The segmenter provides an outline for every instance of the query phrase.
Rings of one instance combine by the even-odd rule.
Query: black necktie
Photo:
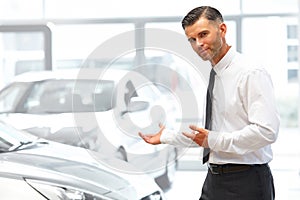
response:
[[[205,129],[211,130],[211,124],[212,106],[212,101],[213,89],[214,85],[215,77],[216,72],[212,69],[211,70],[209,80],[208,89],[207,87],[206,104],[206,116],[205,125]],[[208,148],[204,148],[203,155],[203,164],[207,162],[208,161],[210,149]]]

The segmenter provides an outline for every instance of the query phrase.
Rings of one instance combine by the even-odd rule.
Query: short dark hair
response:
[[[224,22],[222,14],[215,8],[208,6],[202,6],[200,7],[195,8],[188,13],[183,19],[181,23],[184,30],[187,26],[193,25],[200,17],[204,17],[209,20],[213,21],[217,21]]]

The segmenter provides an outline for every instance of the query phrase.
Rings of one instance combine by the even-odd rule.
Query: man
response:
[[[208,159],[208,172],[202,190],[200,200],[269,200],[275,199],[275,194],[272,174],[268,165],[272,158],[271,144],[276,141],[280,124],[278,114],[276,109],[272,83],[270,76],[264,69],[246,59],[227,44],[225,38],[227,27],[220,12],[216,9],[208,6],[192,9],[181,22],[186,35],[193,49],[202,59],[211,63],[212,69],[207,97],[206,122],[205,128],[190,125],[191,132],[186,132],[179,134],[166,129],[163,125],[158,133],[151,135],[139,134],[147,143],[154,144],[168,143],[178,145],[184,136],[208,150],[203,156]]]

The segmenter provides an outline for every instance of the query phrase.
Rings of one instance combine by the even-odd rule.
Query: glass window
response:
[[[160,23],[146,23],[145,28],[155,28],[164,30],[168,30],[176,32],[185,36],[184,30],[182,28],[181,23],[179,20],[178,22]],[[236,27],[236,22],[234,21],[229,20],[225,20],[225,22],[227,26],[227,32],[226,36],[228,44],[232,45],[234,49],[235,48],[236,48],[237,37],[236,32],[237,28]]]
[[[297,62],[298,60],[298,46],[294,46],[295,45],[291,46],[287,46],[288,56],[288,62]]]
[[[0,19],[6,19],[4,20],[13,19],[20,19],[24,20],[29,19],[41,19],[44,17],[43,0],[25,0],[27,1],[21,0],[1,0],[0,3]]]
[[[297,13],[298,11],[298,1],[296,0],[248,0],[242,0],[242,9],[243,13],[250,14],[258,14],[277,13]]]
[[[291,18],[277,17],[263,17],[261,18],[246,18],[243,20],[242,41],[242,48],[244,53],[251,56],[265,67],[271,75],[274,85],[276,98],[282,100],[278,106],[280,107],[285,105],[284,99],[288,99],[293,97],[300,92],[296,87],[292,87],[288,84],[295,78],[295,71],[289,69],[296,69],[293,62],[297,63],[298,57],[298,49],[297,45],[291,45],[287,35],[287,25],[292,21]],[[278,109],[283,112],[281,114],[283,121],[289,121],[284,118],[289,116],[284,114],[284,109]],[[297,107],[298,102],[296,100],[295,102],[291,102],[293,107]],[[283,123],[282,126],[288,125]]]
[[[184,36],[184,31],[181,24],[181,21],[177,21],[179,22],[170,22],[164,23],[166,22],[158,23],[160,22],[154,23],[146,23],[145,26],[146,30],[148,28],[152,28],[166,30],[174,31],[180,34],[183,34]]]
[[[215,1],[206,0],[199,3],[199,0],[179,1],[175,2],[171,0],[163,0],[165,1],[157,0],[148,1],[134,0],[120,1],[112,0],[104,2],[97,0],[83,0],[79,1],[67,0],[62,1],[60,0],[45,0],[46,18],[110,18],[139,17],[162,16],[181,16],[185,15],[188,11],[195,7],[203,5],[211,5],[219,7],[223,14],[233,14],[240,13],[239,10],[240,7],[239,0],[213,0]]]
[[[22,99],[24,95],[27,90],[28,86],[28,84],[24,83],[20,83],[18,84],[14,84],[7,88],[3,90],[1,94],[0,95],[0,113],[11,112],[15,112],[16,109],[18,105]]]
[[[147,65],[151,65],[151,75],[150,79],[154,81],[164,85],[172,90],[185,87],[181,84],[185,81],[180,79],[180,77],[186,80],[186,81],[190,81],[189,73],[188,72],[191,67],[185,59],[186,55],[181,55],[180,47],[189,45],[183,30],[180,22],[176,22],[172,23],[146,23],[146,30],[149,29],[145,34],[146,47],[145,52],[146,61]],[[189,49],[192,54],[192,49]]]
[[[271,62],[269,70],[273,75],[280,74],[286,70],[287,58],[287,39],[286,28],[287,24],[284,18],[276,17],[255,17],[253,18],[247,18],[243,19],[242,34],[242,52],[247,54],[258,60],[265,62]],[[278,76],[278,80],[282,79]]]
[[[25,101],[22,109],[26,113],[54,113],[77,112],[84,112],[105,111],[113,108],[112,102],[114,85],[114,81],[104,80],[100,81],[96,80],[85,80],[80,79],[76,80],[48,80],[34,83],[34,85],[28,97]]]
[[[183,1],[187,6],[189,9],[192,9],[193,5],[195,7],[205,5],[212,6],[218,9],[223,15],[223,16],[228,15],[234,15],[239,14],[241,13],[240,9],[241,7],[239,2],[244,0],[225,0],[227,1],[221,0],[201,0],[201,2],[200,4],[199,1],[192,2],[195,4],[187,4],[187,0],[186,2]],[[189,0],[188,2],[190,2]],[[182,6],[184,6],[183,4]]]
[[[174,3],[172,0],[163,0],[165,1],[157,0],[148,1],[134,0],[120,1],[112,0],[103,2],[98,0],[29,0],[25,1],[19,0],[2,0],[0,3],[0,18],[5,19],[18,19],[22,20],[27,19],[65,19],[100,18],[148,17],[159,16],[184,16],[190,9],[203,5],[209,5],[218,7],[223,14],[240,14],[240,0],[213,0],[215,1],[207,0],[203,0],[199,5],[199,0],[179,1]]]
[[[0,73],[5,74],[2,80],[2,84],[8,84],[14,76],[22,73],[28,71],[45,69],[45,61],[44,40],[44,36],[43,32],[26,32],[18,31],[16,25],[16,31],[8,32],[0,32],[0,61],[2,64],[2,68]]]
[[[146,61],[155,65],[156,66],[152,67],[153,71],[151,72],[152,76],[150,79],[161,82],[169,86],[173,89],[177,87],[182,89],[186,89],[185,84],[194,84],[199,86],[200,84],[192,80],[195,78],[193,74],[198,74],[194,70],[190,65],[188,60],[184,60],[186,55],[180,55],[181,50],[177,48],[180,48],[188,46],[187,51],[194,55],[194,53],[188,42],[183,29],[179,20],[178,22],[160,23],[146,23],[145,28],[153,28],[157,30],[156,32],[146,31],[145,35],[146,47],[151,47],[145,50]],[[235,21],[226,21],[228,29],[227,34],[227,42],[235,48],[236,48],[236,25]],[[159,66],[166,66],[172,70],[169,71],[173,71],[172,75],[168,76],[159,72]],[[201,60],[200,56],[198,60]],[[161,30],[161,33],[158,32]]]
[[[288,81],[291,82],[297,82],[298,80],[298,69],[289,69],[288,72]]]
[[[298,39],[298,26],[296,25],[288,25],[287,28],[287,33],[288,39]]]
[[[54,65],[53,68],[79,68],[86,59],[93,60],[89,63],[95,65],[94,67],[106,67],[107,63],[121,56],[124,52],[118,53],[118,50],[131,51],[135,49],[134,30],[134,24],[117,24],[101,24],[69,25],[58,25],[53,27],[53,61]],[[89,54],[93,53],[97,54],[96,58],[91,58]],[[95,51],[99,51],[99,53],[95,53]]]
[[[236,22],[234,21],[225,20],[226,26],[227,24],[227,28],[226,39],[228,44],[232,46],[232,48],[236,49],[237,47],[237,35],[236,30],[237,32]]]
[[[243,13],[250,14],[283,13],[298,12],[298,7],[297,0],[226,0],[227,1],[221,0],[202,0],[200,4],[198,0],[181,1],[176,2],[169,0],[160,1],[160,0],[145,1],[135,0],[119,1],[113,0],[104,2],[97,0],[79,0],[75,1],[71,0],[29,0],[25,1],[19,0],[2,0],[0,3],[0,18],[5,19],[57,19],[65,19],[100,18],[148,17],[159,16],[183,16],[190,10],[195,7],[203,5],[208,5],[216,7],[225,15],[231,15],[240,14],[242,9]]]

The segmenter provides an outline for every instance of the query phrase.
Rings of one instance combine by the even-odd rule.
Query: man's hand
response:
[[[160,129],[158,133],[154,134],[147,134],[147,135],[140,132],[138,133],[141,138],[147,143],[155,145],[160,144],[161,144],[160,138],[162,133],[165,128],[166,127],[160,124],[159,125]]]
[[[209,147],[208,144],[208,137],[209,131],[203,128],[198,127],[194,125],[190,125],[189,127],[192,131],[191,133],[183,132],[184,133],[182,134],[191,139],[200,146],[207,148]]]

